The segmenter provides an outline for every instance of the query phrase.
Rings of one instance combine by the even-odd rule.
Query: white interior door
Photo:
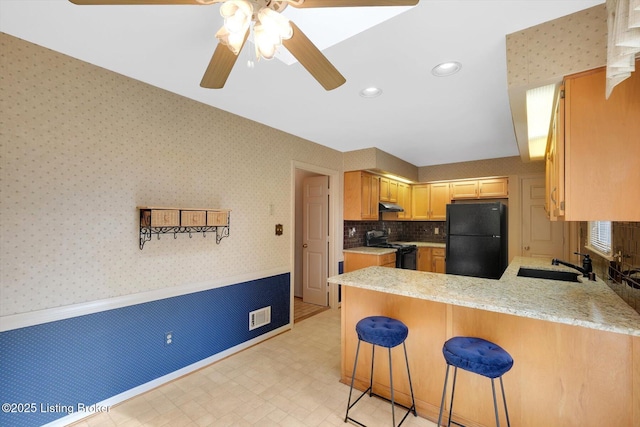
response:
[[[522,178],[521,182],[522,206],[522,246],[520,252],[522,256],[531,257],[556,258],[562,258],[564,253],[564,233],[565,227],[563,221],[551,221],[547,218],[544,207],[545,203],[545,182],[544,177],[536,177],[532,178]]]
[[[303,254],[302,258],[303,266],[303,301],[324,306],[328,306],[328,287],[327,280],[328,274],[329,214],[329,176],[324,176],[306,177],[303,182]]]

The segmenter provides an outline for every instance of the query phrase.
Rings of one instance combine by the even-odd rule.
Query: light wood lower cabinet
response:
[[[378,255],[374,254],[368,254],[349,252],[344,252],[344,271],[345,273],[364,268],[372,266],[379,266],[396,268],[396,252]]]
[[[444,274],[446,272],[445,253],[445,248],[432,248],[432,272]]]
[[[479,336],[496,343],[508,351],[514,359],[514,366],[503,378],[511,425],[523,427],[558,426],[585,427],[618,426],[640,426],[638,395],[640,386],[640,338],[627,335],[441,303],[351,287],[343,285],[341,308],[341,383],[350,384],[357,342],[355,324],[366,316],[381,315],[401,320],[410,329],[406,344],[415,399],[418,415],[435,422],[438,416],[446,367],[442,352],[444,342],[453,336]],[[458,370],[453,420],[468,426],[495,426],[490,379]],[[406,405],[411,402],[402,345],[392,349],[394,398]],[[355,376],[355,386],[361,390],[369,386],[371,353],[361,350]],[[386,397],[390,397],[388,363],[375,363],[374,390]],[[500,424],[507,425],[501,405]],[[447,401],[444,412],[449,413]]]
[[[419,247],[417,257],[417,270],[420,271],[440,273],[445,273],[445,248]]]

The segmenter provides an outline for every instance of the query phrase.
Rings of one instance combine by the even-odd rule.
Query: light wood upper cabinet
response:
[[[379,212],[379,185],[380,179],[378,176],[362,171],[344,172],[344,220],[378,220]]]
[[[478,181],[476,180],[474,181],[459,181],[451,183],[451,199],[455,200],[460,199],[474,199],[478,197]]]
[[[564,143],[564,87],[562,86],[559,92],[552,121],[551,132],[549,137],[545,159],[545,169],[546,173],[545,186],[545,209],[547,216],[552,221],[564,216],[565,197],[564,199],[564,156],[565,152]]]
[[[380,201],[388,202],[393,203],[397,203],[398,199],[398,192],[399,190],[397,181],[384,177],[380,177]]]
[[[412,219],[417,220],[446,220],[446,205],[450,203],[449,182],[443,182],[441,183],[419,184],[413,186],[412,193]]]
[[[613,221],[640,221],[640,71],[633,72],[630,77],[615,87],[609,99],[605,99],[605,78],[606,72],[605,67],[565,77],[564,122],[564,219],[570,221],[608,220]],[[640,69],[640,61],[636,60],[636,70]]]
[[[508,197],[508,178],[491,178],[489,179],[482,179],[478,180],[478,198],[504,198]]]
[[[391,220],[446,221],[446,207],[452,200],[465,199],[479,199],[508,198],[508,177],[492,177],[451,181],[442,181],[414,184],[406,184],[386,177],[382,177],[365,171],[352,171],[344,173],[344,220]],[[379,202],[388,202],[397,204],[403,208],[405,212],[384,212],[379,214]]]
[[[403,208],[405,212],[397,212],[397,219],[412,219],[412,192],[411,185],[398,182],[398,189],[397,204]]]
[[[473,180],[464,180],[451,182],[451,200],[472,199],[497,198],[508,198],[508,178],[504,177],[500,177],[498,178],[488,178]]]
[[[430,184],[418,184],[412,186],[412,219],[417,220],[429,220],[430,200]]]
[[[446,220],[446,205],[450,203],[451,200],[450,195],[450,187],[449,183],[434,183],[430,184],[431,188],[430,195],[430,220]]]

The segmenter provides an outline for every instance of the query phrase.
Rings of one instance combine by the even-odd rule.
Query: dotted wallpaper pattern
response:
[[[507,35],[507,54],[508,86],[524,86],[540,82],[544,83],[552,79],[585,70],[596,68],[606,64],[607,24],[606,6],[602,4],[511,34]]]
[[[342,171],[342,153],[65,56],[0,32],[0,120],[1,168],[0,235],[2,268],[0,275],[0,316],[55,307],[280,268],[290,270],[291,164],[293,160]],[[144,250],[138,249],[139,221],[136,206],[164,206],[232,209],[230,236],[217,245],[213,236],[164,235],[145,244]],[[284,236],[274,236],[273,227],[277,223],[285,224]],[[269,212],[269,204],[274,206],[273,216]]]

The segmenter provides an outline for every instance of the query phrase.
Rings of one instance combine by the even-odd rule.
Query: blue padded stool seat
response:
[[[408,335],[408,328],[402,321],[384,316],[371,316],[360,320],[356,325],[356,331],[358,338],[347,408],[344,422],[351,421],[359,425],[365,425],[349,416],[349,412],[367,392],[370,397],[374,395],[390,402],[392,411],[392,426],[398,427],[402,424],[409,414],[412,413],[417,416],[405,342]],[[401,344],[403,345],[412,405],[406,406],[395,402],[392,370],[391,349]],[[369,387],[352,403],[351,401],[361,341],[372,344],[371,366]],[[376,346],[388,348],[389,382],[390,400],[373,392],[373,377]],[[395,406],[399,406],[407,410],[400,422],[396,425]]]
[[[392,348],[404,342],[408,335],[408,328],[405,324],[398,320],[382,316],[372,316],[360,320],[356,325],[356,330],[358,339],[372,344],[388,348]]]
[[[448,364],[452,365],[471,372],[490,378],[496,378],[501,376],[505,373],[510,370],[514,362],[512,357],[503,349],[499,346],[482,338],[470,337],[454,337],[445,342],[443,349],[443,355]]]
[[[507,424],[510,425],[502,376],[512,368],[514,361],[510,354],[498,345],[484,339],[475,337],[453,337],[445,342],[442,350],[447,366],[439,416],[437,424],[439,427],[442,419],[450,366],[454,366],[454,373],[447,427],[453,424],[462,425],[451,420],[452,415],[457,373],[458,368],[492,379],[491,380],[496,426],[500,426],[494,380],[499,377]]]

